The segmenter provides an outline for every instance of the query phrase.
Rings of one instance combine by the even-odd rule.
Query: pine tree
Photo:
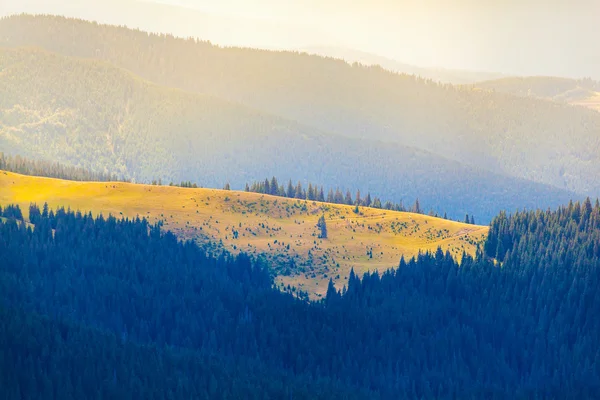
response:
[[[318,229],[319,227],[320,232],[318,236],[321,239],[326,239],[328,236],[326,222],[323,214],[319,219],[317,225]]]
[[[368,193],[366,198],[365,199],[364,204],[366,207],[370,207],[372,203],[371,197],[370,193]]]
[[[312,185],[313,184],[309,183],[307,193],[307,200],[315,200],[314,190]]]
[[[350,205],[354,204],[353,203],[351,194],[349,190],[346,192],[345,199],[345,204]]]
[[[327,196],[327,202],[329,203],[333,203],[334,201],[334,196],[333,189],[329,189]]]
[[[421,214],[422,212],[420,205],[418,197],[415,201],[412,211],[412,212]]]
[[[295,196],[293,196],[297,199],[303,199],[306,197],[303,191],[301,183],[298,181],[297,185],[295,189]]]
[[[278,195],[279,183],[278,185],[277,179],[273,176],[270,183],[270,194],[273,195]]]
[[[340,296],[339,292],[337,291],[336,291],[332,278],[330,278],[327,289],[326,296],[325,300],[328,305],[332,304],[332,302],[336,301]]]

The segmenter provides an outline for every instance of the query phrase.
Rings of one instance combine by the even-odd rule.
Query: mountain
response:
[[[421,67],[403,63],[396,60],[370,53],[357,50],[330,46],[310,46],[297,49],[300,51],[324,57],[330,57],[343,60],[351,64],[356,62],[368,66],[380,66],[385,69],[394,72],[402,74],[414,75],[437,82],[455,84],[466,84],[503,78],[503,74],[491,72],[479,71],[456,70],[450,69]]]
[[[361,207],[358,215],[351,206],[283,198],[253,193],[210,189],[199,189],[111,182],[80,182],[27,176],[0,171],[0,206],[16,204],[25,210],[30,203],[47,204],[54,209],[61,207],[107,215],[112,214],[131,218],[144,217],[151,223],[162,222],[163,228],[176,234],[180,239],[193,240],[202,245],[220,244],[217,250],[224,249],[233,253],[245,252],[250,255],[267,257],[277,276],[278,285],[297,287],[313,296],[324,296],[330,278],[340,287],[346,284],[351,269],[360,274],[375,270],[384,271],[397,264],[401,257],[408,259],[426,251],[434,251],[439,247],[460,259],[464,251],[474,256],[477,244],[486,236],[487,228],[417,214]],[[328,234],[326,239],[318,238],[317,222],[321,215],[325,216]]]
[[[273,175],[311,181],[326,186],[368,191],[384,200],[412,202],[419,197],[423,209],[446,212],[455,219],[474,214],[478,221],[488,221],[498,208],[515,209],[521,207],[552,206],[573,198],[574,194],[547,186],[491,173],[482,169],[463,165],[428,152],[398,144],[326,134],[316,129],[212,96],[158,86],[102,61],[73,58],[31,48],[27,49],[0,49],[0,146],[5,152],[54,161],[99,172],[112,173],[142,182],[160,179],[164,182],[190,180],[206,187],[222,187],[227,181],[235,188],[243,188],[245,183]]]
[[[474,86],[482,89],[522,96],[539,98],[572,105],[587,107],[600,112],[600,83],[589,79],[583,79],[579,80],[555,77],[511,77],[475,83]]]
[[[48,16],[16,16],[0,21],[0,40],[7,46],[36,45],[65,55],[102,59],[158,84],[213,96],[245,105],[325,132],[372,142],[377,140],[419,148],[465,164],[499,174],[533,181],[584,194],[598,195],[600,191],[600,114],[580,107],[572,107],[542,100],[480,90],[432,83],[416,77],[396,74],[378,67],[352,66],[343,61],[302,54],[234,48],[222,48],[194,39],[178,39],[169,35],[154,35],[121,27],[102,26],[88,22]]]

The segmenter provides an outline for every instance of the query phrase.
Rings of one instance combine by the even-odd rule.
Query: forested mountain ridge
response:
[[[143,32],[56,17],[17,16],[4,19],[0,22],[0,39],[7,46],[36,45],[64,54],[104,59],[159,84],[213,95],[245,104],[329,132],[347,136],[396,142],[421,148],[455,160],[502,174],[519,177],[582,193],[598,194],[600,190],[600,163],[597,150],[600,145],[600,115],[594,111],[535,99],[436,84],[410,76],[394,74],[377,67],[351,66],[342,61],[301,54],[218,47],[192,39],[184,40],[165,35],[149,35]]]
[[[395,202],[419,198],[423,209],[445,213],[456,220],[468,213],[485,223],[502,208],[512,210],[519,208],[551,207],[569,201],[575,194],[544,185],[491,173],[481,168],[470,167],[415,148],[365,139],[355,139],[323,133],[310,127],[212,96],[163,87],[144,80],[130,72],[98,60],[69,57],[35,48],[0,48],[0,144],[4,152],[49,160],[102,173],[110,173],[144,183],[158,178],[165,182],[192,181],[206,187],[221,187],[227,181],[235,188],[242,188],[245,183],[274,174],[310,181],[331,187],[339,186],[355,190],[360,189]]]
[[[400,62],[396,60],[370,53],[341,47],[327,46],[311,46],[299,48],[299,51],[343,60],[351,64],[356,62],[367,66],[374,65],[378,65],[387,70],[398,73],[412,75],[442,83],[457,84],[474,84],[479,82],[502,78],[504,74],[482,71],[476,71],[421,67]]]
[[[211,253],[220,253],[223,249],[235,255],[241,252],[268,260],[279,287],[293,286],[314,298],[324,297],[330,278],[339,286],[346,285],[352,268],[357,273],[376,270],[385,271],[402,257],[409,258],[426,251],[433,251],[440,247],[459,260],[464,253],[474,256],[477,248],[487,233],[487,227],[455,222],[419,214],[279,197],[238,191],[133,184],[120,182],[78,182],[27,176],[0,171],[0,207],[18,203],[25,211],[31,202],[42,204],[48,203],[51,208],[67,207],[73,210],[86,210],[105,215],[112,214],[132,218],[142,216],[152,223],[157,223],[183,240],[193,240]],[[328,234],[323,238],[317,224],[320,217],[324,218]]]
[[[22,211],[13,207],[3,208],[0,228],[0,318],[0,340],[8,349],[0,353],[0,381],[7,399],[62,398],[91,398],[101,395],[140,398],[354,398],[375,399],[422,398],[426,399],[597,398],[600,394],[600,353],[598,349],[600,297],[594,295],[600,281],[600,204],[588,200],[555,210],[500,215],[493,223],[484,253],[464,257],[460,265],[442,250],[401,261],[398,267],[383,274],[350,275],[347,287],[340,291],[331,283],[323,302],[304,302],[273,289],[263,264],[253,264],[246,256],[210,258],[193,244],[177,241],[173,235],[144,220],[121,220],[31,206],[27,213],[36,228],[28,227],[13,218]],[[501,257],[501,267],[488,256]]]

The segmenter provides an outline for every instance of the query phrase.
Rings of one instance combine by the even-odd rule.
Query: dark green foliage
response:
[[[589,262],[600,260],[600,208],[597,201],[594,207],[589,198],[582,203],[576,202],[560,208],[556,212],[546,211],[540,211],[518,212],[511,216],[503,212],[493,220],[490,228],[489,237],[485,244],[485,251],[486,255],[508,263],[521,264],[523,257],[525,262],[535,262],[536,267],[541,268],[545,265],[559,266],[566,263],[575,262],[577,267],[581,264],[587,268],[594,265]]]
[[[23,217],[22,212],[18,206],[11,205],[7,205],[4,209],[0,209],[0,216],[11,219],[22,220],[23,220]]]
[[[321,239],[327,239],[328,235],[327,231],[327,227],[324,215],[322,215],[319,219],[317,223],[317,228],[319,229],[319,233],[318,237]]]
[[[247,257],[211,259],[192,243],[179,243],[171,233],[161,234],[158,226],[150,226],[143,220],[119,220],[57,210],[42,217],[36,205],[29,210],[37,223],[33,231],[12,219],[0,222],[0,267],[0,383],[7,398],[92,398],[96,396],[128,398],[229,398],[366,398],[369,390],[347,390],[347,384],[310,372],[310,352],[303,345],[297,350],[271,348],[269,344],[278,330],[279,322],[267,329],[257,329],[281,312],[293,315],[307,305],[273,289],[267,270],[253,265]],[[297,320],[286,330],[302,329],[303,319]],[[301,354],[309,357],[305,362],[296,359]],[[268,304],[279,304],[278,309],[270,310]],[[312,306],[317,316],[320,307]]]
[[[7,398],[88,398],[92,397],[161,398],[428,398],[494,399],[515,398],[597,398],[600,394],[600,353],[597,346],[600,333],[600,297],[595,293],[600,284],[600,207],[588,201],[551,212],[518,213],[514,216],[500,215],[492,224],[490,238],[476,260],[466,255],[460,267],[448,253],[423,254],[383,274],[365,274],[361,281],[352,270],[346,287],[338,292],[330,279],[325,301],[311,304],[275,290],[265,269],[246,257],[210,259],[192,243],[183,243],[142,220],[94,219],[88,214],[33,208],[35,230],[11,219],[0,221],[0,384]],[[501,267],[486,256],[503,242],[503,260]]]

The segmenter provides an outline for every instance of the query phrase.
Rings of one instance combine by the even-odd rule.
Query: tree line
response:
[[[69,166],[63,164],[55,161],[37,160],[30,159],[19,155],[11,156],[0,152],[0,170],[8,171],[25,175],[39,176],[76,181],[126,181],[124,178],[108,172],[95,172],[85,168]]]
[[[441,216],[432,210],[427,213],[422,209],[418,197],[411,207],[406,207],[402,202],[396,203],[389,201],[384,202],[378,197],[372,197],[369,191],[365,196],[361,195],[361,191],[357,190],[354,196],[349,190],[344,191],[337,187],[335,189],[328,189],[326,195],[323,187],[309,182],[306,189],[299,180],[294,186],[291,179],[287,181],[287,185],[280,184],[276,177],[272,177],[271,179],[267,178],[263,181],[255,181],[251,183],[246,183],[244,191],[265,194],[282,197],[300,199],[355,206],[355,212],[358,212],[358,207],[360,206],[404,212],[410,212],[422,214],[426,214],[440,218],[449,219],[446,213]],[[475,224],[474,216],[467,214],[463,222],[470,224]],[[225,188],[229,188],[228,183]]]
[[[407,211],[422,214],[427,214],[421,207],[418,197],[411,207],[405,207],[403,203],[394,203],[390,201],[383,202],[377,197],[372,198],[369,192],[363,198],[359,189],[353,197],[350,191],[346,190],[345,194],[338,188],[328,190],[326,197],[323,187],[309,182],[307,189],[299,182],[295,185],[289,180],[287,186],[279,184],[276,177],[245,185],[245,191],[272,195],[290,198],[311,200],[338,204],[355,205],[355,213],[359,212],[358,207],[360,206],[399,211]],[[25,175],[38,176],[77,181],[116,181],[131,182],[131,180],[109,173],[95,172],[84,168],[68,166],[55,161],[35,160],[18,155],[10,156],[0,152],[0,169]],[[167,185],[185,188],[203,188],[195,182],[188,180],[177,183],[171,182]],[[475,224],[474,216],[467,214],[463,223]],[[449,219],[446,213],[442,216],[430,209],[427,215]],[[163,182],[160,178],[151,180],[150,185],[163,186]],[[223,190],[231,190],[231,185],[227,183],[223,186]]]

